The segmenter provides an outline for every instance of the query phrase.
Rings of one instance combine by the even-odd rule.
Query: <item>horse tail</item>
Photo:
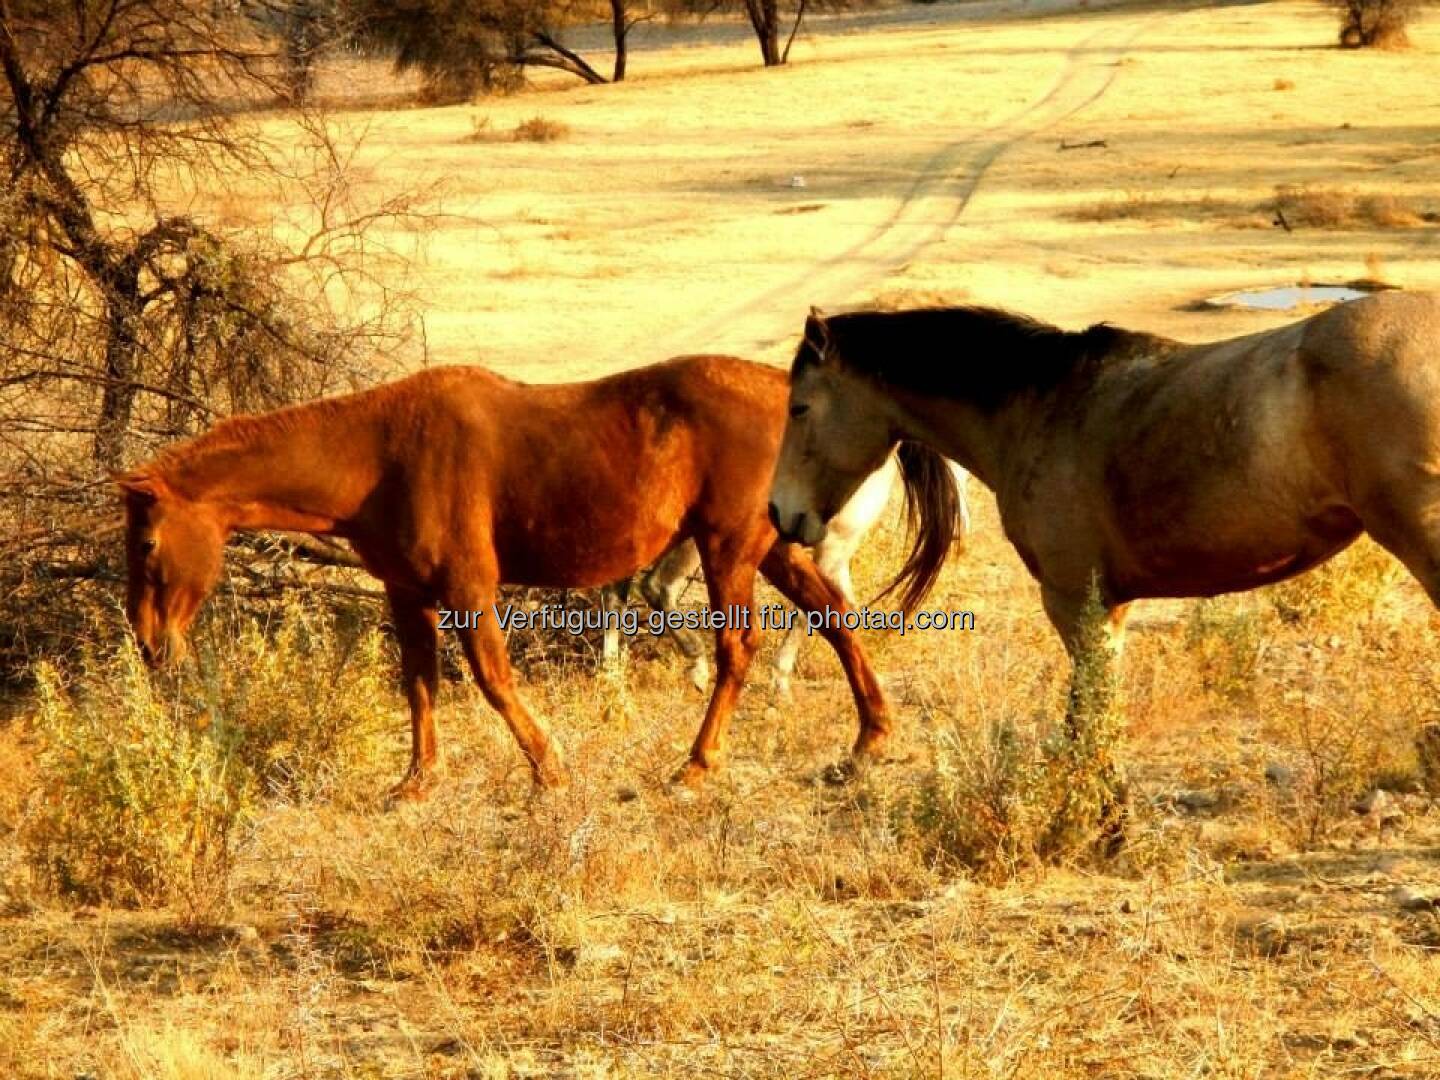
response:
[[[919,443],[903,442],[897,453],[904,490],[907,533],[912,539],[911,549],[897,576],[880,594],[880,599],[902,589],[902,608],[908,616],[932,588],[944,565],[960,528],[960,497],[947,458]]]

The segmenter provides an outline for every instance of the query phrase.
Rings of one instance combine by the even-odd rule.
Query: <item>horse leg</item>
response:
[[[879,683],[854,635],[832,618],[824,618],[819,631],[835,651],[847,676],[860,718],[860,728],[850,762],[836,773],[837,778],[847,778],[877,757],[892,728],[888,706]],[[827,580],[800,548],[792,544],[775,543],[760,564],[761,573],[793,603],[804,612],[845,612],[851,608],[839,586]]]
[[[649,604],[658,611],[667,612],[676,609],[679,599],[690,579],[700,567],[700,554],[693,541],[685,541],[671,549],[640,579],[641,593]],[[708,663],[701,636],[694,630],[682,626],[668,629],[669,639],[690,664],[689,679],[696,689],[702,692],[707,688],[710,676]]]
[[[410,763],[404,778],[389,792],[392,799],[422,798],[434,775],[438,754],[433,719],[433,704],[437,693],[439,676],[437,614],[435,605],[417,593],[387,584],[386,588],[401,654],[402,680],[410,711],[412,732],[412,751]]]
[[[601,659],[603,670],[612,670],[618,661],[620,652],[620,632],[617,619],[612,621],[611,616],[623,610],[631,591],[633,579],[626,580],[602,587],[600,591],[601,605],[605,617],[603,622]]]
[[[471,671],[490,705],[501,714],[530,766],[535,783],[541,787],[558,786],[564,782],[564,770],[561,757],[548,734],[528,710],[516,690],[503,631],[494,617],[494,592],[486,590],[466,593],[463,597],[451,598],[449,606],[458,612],[468,613],[470,626],[456,631]]]
[[[1086,594],[1065,593],[1042,585],[1042,600],[1046,613],[1063,642],[1072,661],[1072,673],[1065,718],[1067,730],[1072,741],[1078,738],[1083,690],[1081,665],[1090,661],[1083,653],[1086,637],[1084,621],[1092,616]],[[1108,853],[1115,854],[1123,842],[1127,815],[1128,788],[1115,762],[1102,762],[1107,790],[1099,810],[1099,825]],[[1102,647],[1105,651],[1107,667],[1101,677],[1114,678],[1123,651],[1129,604],[1110,604],[1102,601],[1103,623]]]
[[[951,461],[950,469],[956,485],[959,513],[962,535],[967,538],[971,530],[971,518],[968,503],[968,490],[970,478],[970,473],[963,467]]]
[[[731,617],[737,607],[752,608],[756,560],[716,537],[697,539],[712,612],[724,613],[725,621],[716,628],[716,673],[714,690],[688,761],[675,776],[675,782],[693,785],[699,783],[709,771],[720,766],[724,755],[726,729],[762,634],[756,621],[741,627],[733,625]]]
[[[1440,609],[1440,481],[1415,480],[1408,483],[1392,485],[1364,500],[1360,509],[1360,517],[1365,530],[1378,543],[1398,559],[1425,589],[1434,606]]]
[[[814,560],[822,575],[839,589],[847,604],[855,606],[853,587],[850,571],[850,562],[864,534],[857,532],[834,540],[836,534],[832,529],[816,548]],[[797,620],[787,631],[773,663],[776,695],[788,701],[792,696],[791,679],[806,632],[806,627]]]

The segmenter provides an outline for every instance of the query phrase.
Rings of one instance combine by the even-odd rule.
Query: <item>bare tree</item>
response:
[[[594,19],[598,10],[591,0],[348,0],[360,42],[393,56],[397,70],[416,70],[424,77],[430,97],[436,100],[465,100],[479,91],[516,85],[527,67],[545,67],[561,70],[595,85],[609,80],[586,59],[563,41],[568,26]],[[610,16],[617,47],[617,74],[623,78],[626,37],[637,21],[630,16],[628,0],[610,0]]]
[[[367,208],[354,202],[348,178],[351,154],[320,117],[296,110],[282,136],[269,137],[250,114],[291,96],[282,42],[256,21],[253,7],[208,0],[0,0],[0,426],[0,607],[0,661],[56,609],[73,607],[71,583],[114,574],[119,551],[107,532],[116,514],[106,475],[162,441],[192,432],[231,411],[258,409],[354,386],[373,377],[376,354],[393,351],[409,331],[371,225],[413,215],[420,196],[406,194]],[[192,210],[202,187],[233,186],[238,178],[261,198],[296,208],[282,230],[240,230]],[[284,14],[283,0],[265,0],[271,11]]]
[[[763,64],[769,68],[787,63],[794,42],[808,14],[819,9],[839,9],[862,6],[867,0],[737,0],[670,0],[668,7],[672,13],[696,15],[700,17],[719,12],[734,12],[743,15],[753,31],[760,46]]]

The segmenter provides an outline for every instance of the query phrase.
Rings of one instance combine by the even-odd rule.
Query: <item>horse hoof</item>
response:
[[[563,764],[559,761],[558,756],[552,754],[541,764],[532,770],[532,776],[535,788],[546,790],[562,788],[568,785],[568,774]]]
[[[833,763],[821,769],[819,775],[821,782],[830,786],[845,786],[855,782],[863,776],[869,763],[866,757],[851,757],[841,761]]]
[[[428,798],[434,783],[433,776],[425,774],[411,774],[388,790],[385,800],[387,806],[394,806],[402,803],[423,801]]]
[[[704,784],[709,772],[709,768],[690,760],[674,774],[670,781],[670,786],[678,792],[683,791],[693,792],[699,789]]]
[[[697,692],[703,694],[709,689],[710,675],[708,664],[697,662],[689,670],[689,682]]]

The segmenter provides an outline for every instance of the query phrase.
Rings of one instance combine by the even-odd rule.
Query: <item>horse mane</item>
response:
[[[1167,339],[1100,323],[1072,332],[1024,315],[982,306],[923,308],[890,312],[860,311],[820,319],[812,315],[792,367],[792,379],[807,367],[831,360],[886,387],[966,403],[990,413],[1022,395],[1043,394],[1094,371],[1108,359],[1144,352],[1166,351],[1177,344]],[[960,521],[958,493],[945,457],[926,446],[905,442],[899,451],[910,551],[898,574],[880,594],[882,598],[900,590],[903,609],[911,613],[934,585],[956,539]]]
[[[989,412],[1023,392],[1046,393],[1073,375],[1118,355],[1173,346],[1170,340],[1100,322],[1080,331],[1068,331],[1025,315],[978,305],[844,313],[824,319],[821,334],[812,336],[809,326],[791,373],[820,361],[814,336],[824,337],[827,353],[849,369],[889,386],[928,396],[963,400]]]

